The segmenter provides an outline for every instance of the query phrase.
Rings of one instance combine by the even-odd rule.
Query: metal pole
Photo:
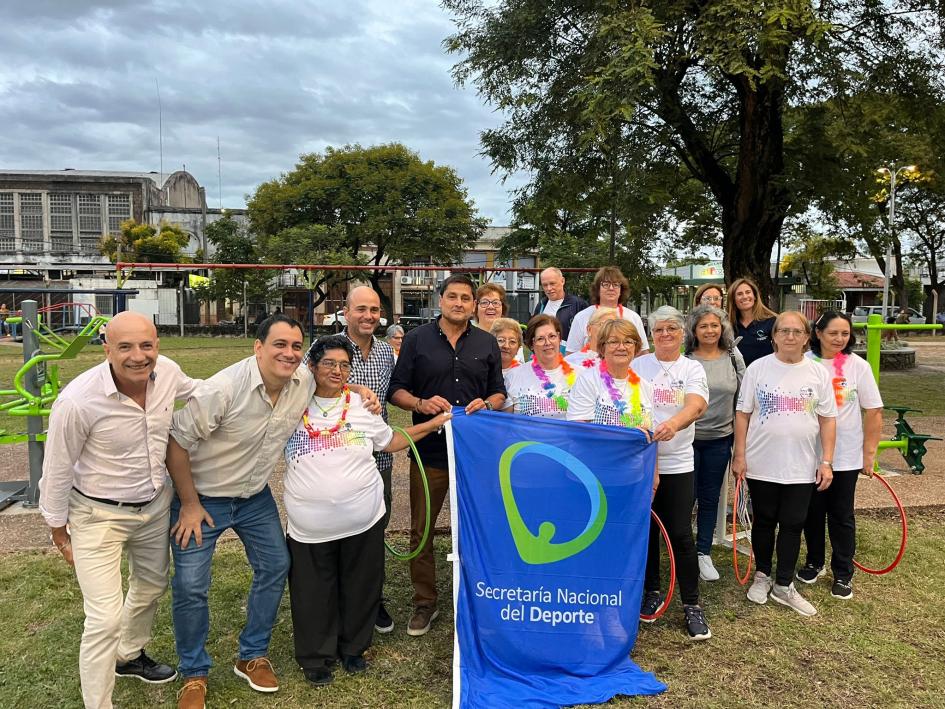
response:
[[[36,440],[36,436],[43,433],[43,416],[27,416],[26,424],[29,437],[28,448],[29,473],[30,479],[24,502],[24,507],[36,507],[38,503],[39,483],[42,473],[44,450],[43,443]],[[21,307],[22,312],[23,354],[23,363],[28,362],[39,350],[34,330],[38,323],[38,313],[37,300],[22,300]],[[34,366],[25,377],[25,389],[38,398],[41,392],[38,380],[38,371]]]
[[[185,286],[185,282],[188,274],[185,273],[180,285],[179,303],[180,319],[179,317],[180,336],[184,338],[185,332],[184,325],[185,311],[184,292]]]
[[[892,250],[894,234],[895,206],[895,184],[897,171],[891,165],[888,169],[890,176],[889,220],[889,229],[890,233],[886,251],[886,259],[884,273],[883,306],[883,321],[886,322],[888,317],[890,276],[892,268]]]
[[[248,338],[248,321],[249,313],[248,309],[247,292],[247,282],[244,277],[243,284],[243,304],[244,326],[244,338]]]
[[[884,319],[875,313],[868,316],[866,332],[867,346],[867,359],[874,377],[875,381],[879,381],[882,330],[878,327],[884,323]]]

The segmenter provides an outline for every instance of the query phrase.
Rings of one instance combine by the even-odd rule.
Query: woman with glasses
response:
[[[542,314],[534,317],[529,321],[524,334],[525,343],[533,353],[531,361],[512,370],[507,383],[508,400],[512,402],[514,412],[531,416],[565,419],[568,408],[568,397],[576,378],[576,371],[560,354],[561,324],[555,317]]]
[[[648,316],[655,351],[639,358],[633,363],[641,378],[653,386],[654,440],[658,442],[658,462],[660,473],[660,485],[653,500],[653,509],[665,526],[674,552],[687,633],[691,640],[705,640],[712,637],[699,601],[699,569],[691,525],[691,517],[694,501],[694,423],[707,409],[709,393],[705,370],[699,362],[682,356],[681,351],[686,324],[681,313],[673,307],[663,305]],[[653,615],[663,602],[660,586],[660,545],[661,533],[656,523],[651,523],[644,592],[641,615]]]
[[[478,288],[476,295],[476,317],[473,324],[488,332],[492,332],[493,326],[498,319],[506,319],[508,308],[505,288],[498,284],[488,283]],[[516,360],[520,363],[524,362],[524,354],[520,347],[515,354]]]
[[[739,278],[732,283],[729,289],[728,317],[739,340],[739,348],[747,366],[756,360],[773,353],[772,331],[776,314],[764,305],[761,299],[759,289],[754,282],[746,278]]]
[[[385,335],[385,339],[392,347],[394,351],[394,355],[395,363],[399,354],[405,333],[404,328],[398,324],[392,324],[387,329]]]
[[[723,308],[724,296],[723,286],[712,283],[704,284],[697,289],[694,298],[695,307],[702,305],[706,305],[718,308]]]
[[[804,355],[810,335],[810,326],[803,314],[789,310],[777,316],[773,331],[774,354],[762,358],[749,365],[743,379],[735,418],[732,472],[737,479],[746,479],[753,508],[752,545],[757,570],[747,596],[753,603],[764,604],[769,597],[805,616],[816,615],[816,609],[797,592],[793,583],[801,538],[812,492],[826,490],[832,482],[837,410],[829,374],[825,368]],[[772,579],[772,558],[776,548],[778,560],[776,574]]]
[[[498,318],[493,322],[491,333],[496,339],[499,347],[501,359],[503,377],[506,388],[508,391],[511,373],[522,364],[517,357],[522,349],[522,332],[518,322],[510,318]],[[506,403],[510,406],[508,397]]]
[[[564,360],[574,368],[595,368],[599,366],[600,358],[597,348],[597,337],[600,327],[605,323],[618,318],[618,311],[613,308],[602,307],[595,310],[589,320],[587,326],[587,341],[580,351],[570,353]]]
[[[384,558],[383,540],[385,507],[382,480],[372,454],[376,451],[395,452],[408,447],[407,439],[391,430],[381,417],[365,410],[360,396],[347,387],[353,352],[351,342],[341,335],[317,339],[308,352],[308,365],[314,375],[316,389],[307,409],[285,449],[286,466],[284,500],[287,517],[287,542],[292,563],[289,577],[295,656],[307,680],[318,685],[330,683],[336,657],[348,673],[365,671],[364,651],[370,646],[382,590]],[[451,416],[447,413],[405,430],[415,441],[440,428]]]
[[[833,481],[827,490],[812,493],[804,529],[807,551],[806,564],[797,572],[796,579],[811,585],[825,574],[825,522],[831,541],[832,596],[846,600],[852,598],[853,557],[855,552],[855,529],[854,500],[857,481],[861,473],[871,477],[882,426],[882,399],[868,363],[851,351],[855,341],[850,315],[827,310],[815,323],[807,355],[826,369],[831,379],[834,399],[838,409]]]
[[[714,581],[720,578],[710,555],[721,490],[731,455],[736,397],[745,369],[744,361],[734,342],[732,328],[725,314],[719,307],[704,304],[698,306],[690,313],[687,325],[685,352],[687,356],[700,363],[705,371],[709,388],[709,403],[705,413],[695,424],[695,435],[693,443],[695,490],[698,508],[696,546],[700,578],[704,581]]]
[[[636,312],[623,305],[629,295],[629,282],[617,267],[607,266],[598,270],[591,285],[591,306],[579,312],[573,319],[565,348],[568,354],[580,351],[586,343],[588,322],[595,311],[601,308],[616,308],[619,317],[631,323],[638,332],[642,345],[637,351],[637,356],[649,350],[642,319]]]

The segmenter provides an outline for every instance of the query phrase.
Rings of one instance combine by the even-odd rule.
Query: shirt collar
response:
[[[364,360],[363,354],[360,349],[360,345],[350,337],[347,326],[342,332],[343,336],[351,343],[362,358]],[[369,354],[367,359],[369,359],[371,354],[375,351],[375,346],[378,341],[376,336],[372,334],[371,337],[371,346],[369,350]]]
[[[264,388],[264,384],[259,367],[258,361],[255,355],[251,355],[252,365],[250,368],[250,377],[251,389],[255,390],[261,387]],[[289,381],[297,384],[301,382],[301,375],[299,370],[305,365],[300,364],[298,368],[293,373]]]
[[[467,323],[466,329],[460,334],[460,338],[466,336],[472,329],[474,326],[471,318]],[[443,331],[440,325],[440,318],[436,318],[435,322],[438,333],[444,337],[447,337]]]

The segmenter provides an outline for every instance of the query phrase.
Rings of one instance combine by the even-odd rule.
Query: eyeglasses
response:
[[[493,300],[494,299],[482,299],[478,302],[481,306],[490,307],[498,307],[502,305],[502,301],[497,299]]]
[[[605,346],[610,347],[617,347],[622,346],[626,348],[636,348],[636,342],[632,340],[621,340],[609,339],[605,341]]]
[[[342,362],[331,360],[322,359],[318,363],[319,368],[330,371],[337,369],[342,373],[348,373],[351,369],[351,364],[347,362]]]
[[[665,334],[674,335],[679,332],[682,328],[676,325],[669,325],[671,326],[659,327],[653,329],[653,335],[661,335]]]
[[[559,341],[560,337],[557,333],[544,336],[534,338],[533,343],[537,345],[543,345]]]
[[[807,334],[805,330],[793,328],[778,328],[777,332],[782,335],[786,337],[801,337]]]
[[[600,289],[620,289],[622,284],[613,282],[605,281],[600,282]]]
[[[511,338],[498,337],[496,339],[499,346],[518,345],[519,343],[518,339],[513,337]]]
[[[722,302],[722,296],[715,296],[703,295],[700,299],[700,303]]]

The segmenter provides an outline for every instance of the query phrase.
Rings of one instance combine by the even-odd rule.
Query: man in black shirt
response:
[[[500,353],[495,338],[469,323],[476,309],[475,286],[469,276],[455,275],[446,279],[440,289],[441,318],[412,330],[405,336],[390,384],[389,400],[398,407],[411,412],[414,424],[421,423],[456,406],[464,406],[468,415],[482,409],[501,409],[505,399]],[[407,633],[414,636],[424,635],[438,614],[434,559],[431,534],[421,552],[409,562],[414,590],[415,611],[409,622]],[[431,528],[439,514],[448,490],[448,465],[446,441],[444,435],[431,435],[417,443],[429,483]],[[425,497],[416,460],[410,462],[411,549],[419,544],[425,522]]]

